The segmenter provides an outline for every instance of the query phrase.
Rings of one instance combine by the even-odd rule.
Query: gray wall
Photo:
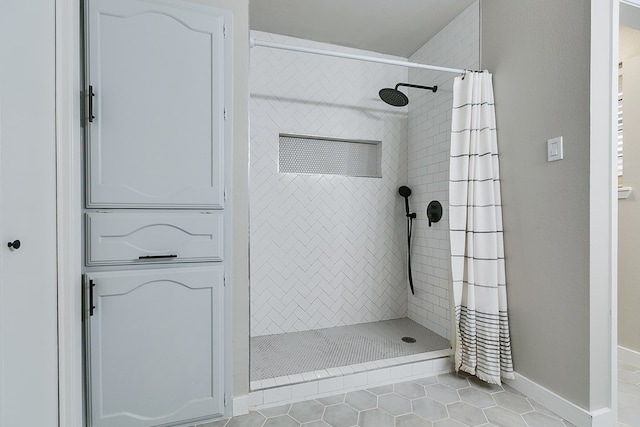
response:
[[[640,114],[640,56],[624,59],[623,66],[623,151],[623,170],[622,185],[633,187],[633,193],[629,199],[619,201],[619,231],[618,300],[618,345],[640,353],[640,285],[637,263],[640,258],[640,243],[637,238],[640,233],[640,176],[640,123],[637,119]],[[636,45],[640,45],[640,30],[634,33]]]
[[[589,253],[590,27],[590,3],[580,0],[520,2],[493,0],[482,0],[481,65],[493,72],[501,171],[507,283],[514,367],[518,373],[584,408],[589,408]],[[564,136],[564,160],[551,163],[546,162],[546,139]]]

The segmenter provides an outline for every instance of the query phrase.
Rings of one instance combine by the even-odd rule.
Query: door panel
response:
[[[143,427],[206,417],[210,418],[222,414],[223,393],[222,388],[222,301],[223,267],[200,267],[93,273],[87,274],[86,279],[93,282],[93,315],[89,317],[91,350],[91,425],[95,427]]]
[[[0,4],[0,123],[0,426],[26,426],[57,427],[57,373],[56,256],[55,87],[54,2],[41,0],[25,2],[20,0],[2,0]],[[9,248],[7,243],[20,240],[20,249]]]
[[[96,117],[90,125],[87,197],[87,207],[192,207],[223,208],[222,176],[223,102],[224,16],[213,14],[210,8],[196,11],[186,7],[166,6],[158,2],[123,0],[90,0],[89,5],[89,83],[93,88],[93,113]]]

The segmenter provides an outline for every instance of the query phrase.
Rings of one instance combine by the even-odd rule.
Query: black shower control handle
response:
[[[15,240],[12,242],[8,242],[7,246],[15,250],[19,249],[21,247],[21,243],[20,240]]]
[[[433,223],[439,222],[442,216],[442,206],[439,201],[431,201],[428,206],[426,211],[428,222],[429,227],[431,227]]]

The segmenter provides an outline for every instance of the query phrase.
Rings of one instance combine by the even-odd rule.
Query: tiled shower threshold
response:
[[[370,323],[252,338],[250,397],[249,406],[253,409],[261,408],[326,396],[333,393],[349,391],[450,372],[452,368],[450,344],[448,340],[407,318]],[[414,343],[407,343],[402,337],[416,338]]]
[[[448,373],[453,371],[453,364],[451,360],[451,349],[444,349],[435,351],[339,367],[250,382],[249,409],[254,410],[330,396],[337,393],[343,393],[405,381]]]
[[[364,372],[373,371],[383,368],[397,367],[404,365],[412,365],[418,362],[431,361],[437,359],[448,358],[451,354],[451,349],[440,350],[372,361],[356,364],[317,370],[298,374],[293,374],[249,382],[251,391],[268,389],[284,385],[292,385],[312,381],[332,378]]]

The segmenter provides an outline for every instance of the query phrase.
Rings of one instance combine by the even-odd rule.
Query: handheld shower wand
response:
[[[405,206],[407,222],[407,239],[408,261],[408,279],[411,291],[414,296],[415,294],[412,277],[411,264],[411,251],[412,229],[413,219],[417,218],[416,217],[416,213],[411,213],[409,205],[409,197],[411,194],[411,189],[406,186],[401,186],[398,191],[399,195],[405,199]]]
[[[416,218],[416,214],[414,213],[410,213],[409,202],[409,197],[411,194],[411,190],[409,187],[405,186],[401,186],[398,191],[400,195],[401,196],[405,198],[405,204],[406,216],[409,218]]]

